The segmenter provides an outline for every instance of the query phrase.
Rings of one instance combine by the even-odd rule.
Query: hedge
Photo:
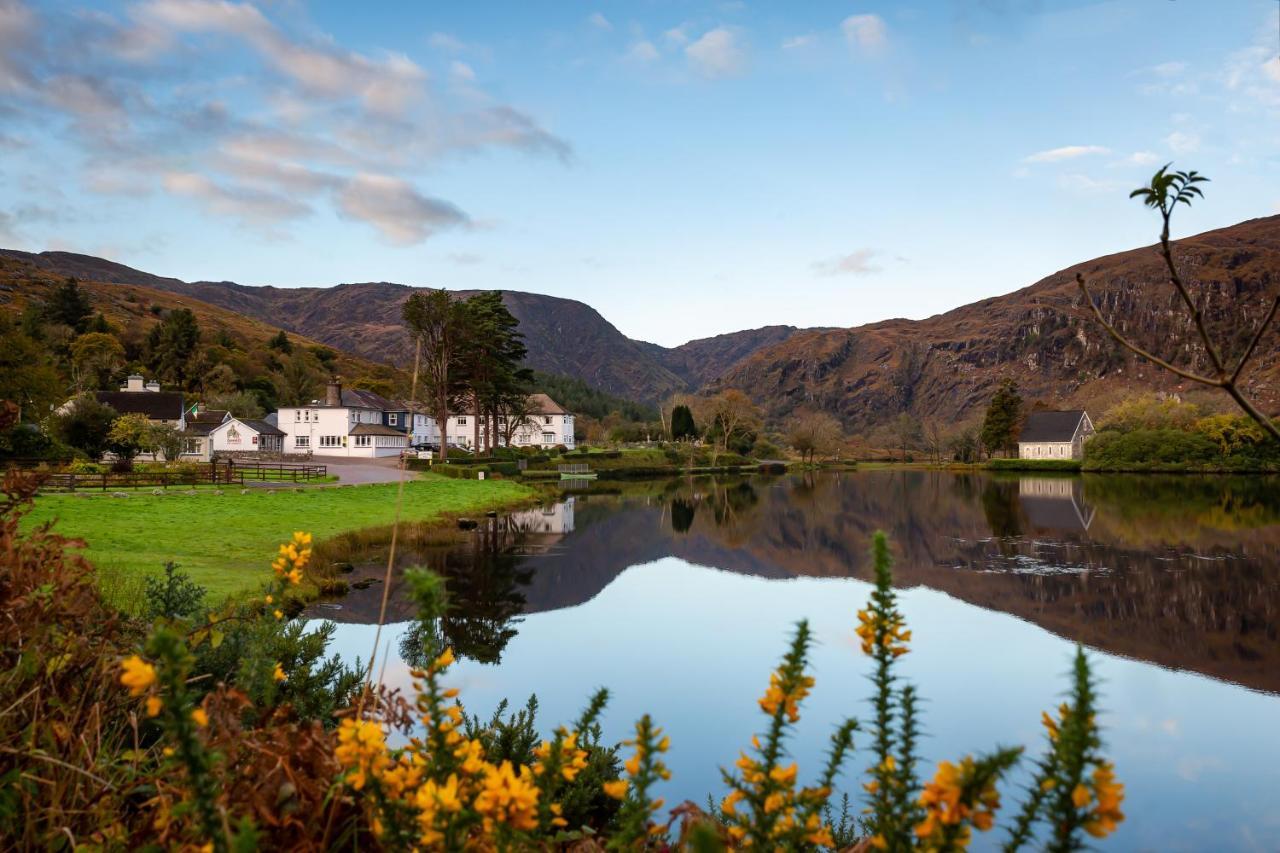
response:
[[[1044,471],[1079,472],[1082,468],[1082,464],[1079,460],[1057,459],[992,459],[987,462],[986,467],[992,470],[1019,471]]]

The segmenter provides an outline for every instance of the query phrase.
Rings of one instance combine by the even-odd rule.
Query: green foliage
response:
[[[270,339],[267,343],[268,348],[282,353],[289,354],[293,353],[293,345],[284,330],[280,330],[277,334]]]
[[[1185,172],[1181,171],[1169,172],[1172,162],[1159,169],[1153,176],[1149,185],[1133,190],[1130,194],[1129,198],[1139,198],[1145,206],[1157,209],[1167,215],[1177,203],[1182,203],[1190,207],[1193,196],[1203,198],[1202,190],[1196,185],[1210,180],[1193,170]]]
[[[1060,459],[1029,459],[1007,458],[992,458],[986,463],[986,467],[992,470],[1015,471],[1043,471],[1076,472],[1082,470],[1082,462],[1078,460]]]
[[[90,396],[77,398],[66,413],[53,419],[52,429],[62,442],[82,452],[91,460],[98,460],[108,447],[112,426],[118,415],[114,409]]]
[[[1209,468],[1223,461],[1218,445],[1206,435],[1174,429],[1139,429],[1124,433],[1113,431],[1102,431],[1086,444],[1084,466],[1086,470],[1135,471],[1179,467],[1190,469]]]
[[[691,409],[686,405],[681,404],[674,407],[671,417],[671,435],[674,441],[685,440],[697,438],[699,434],[694,419]]]
[[[571,412],[601,420],[616,412],[627,421],[640,422],[654,421],[658,419],[658,413],[655,407],[637,402],[594,388],[582,379],[560,375],[534,371],[532,381],[533,389],[547,394]]]
[[[44,306],[44,319],[48,322],[69,327],[77,333],[85,332],[92,313],[92,306],[90,300],[79,287],[78,281],[74,278],[66,278],[50,295]]]
[[[204,611],[205,589],[191,580],[186,574],[179,571],[176,563],[170,561],[165,564],[163,577],[148,576],[145,583],[143,616],[149,620],[164,619],[191,619]]]
[[[118,416],[113,423],[107,437],[107,448],[128,466],[139,453],[152,451],[152,443],[153,433],[151,423],[145,415],[134,413]]]
[[[168,312],[160,322],[153,326],[147,336],[146,349],[146,360],[151,371],[162,380],[186,388],[190,380],[194,379],[193,364],[200,339],[200,330],[194,313],[187,308],[179,308]]]
[[[980,432],[981,441],[990,452],[998,450],[1008,452],[1016,448],[1017,431],[1022,419],[1022,400],[1013,379],[1005,379],[997,390],[989,404]]]
[[[37,421],[46,416],[52,407],[62,402],[64,386],[51,359],[49,348],[33,337],[30,331],[13,322],[9,316],[0,314],[0,400],[11,400],[20,407],[22,421]]]

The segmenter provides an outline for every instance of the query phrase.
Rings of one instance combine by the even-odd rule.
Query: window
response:
[[[186,439],[184,442],[184,446],[183,453],[190,454],[198,454],[202,453],[202,445],[203,443],[201,439]]]
[[[544,424],[549,425],[552,423],[552,417],[548,416],[544,416]]]
[[[555,441],[555,434],[552,432],[543,432],[542,437],[543,443],[548,444],[553,444]]]
[[[320,447],[325,448],[334,448],[344,446],[343,436],[325,435],[320,437]]]
[[[300,422],[302,418],[302,414],[301,410],[295,409],[295,422]]]
[[[397,426],[399,417],[398,413],[388,413],[388,421],[389,425],[393,426]]]
[[[467,418],[464,416],[458,416],[456,420],[458,426],[463,426],[467,425]]]
[[[355,441],[354,440],[355,447],[362,448],[366,448],[371,446],[371,436],[365,435],[358,435],[354,437]]]
[[[304,448],[310,446],[310,436],[298,435],[300,436],[295,436],[295,447]]]

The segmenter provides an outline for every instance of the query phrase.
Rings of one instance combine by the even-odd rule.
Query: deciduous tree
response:
[[[78,390],[93,390],[105,387],[113,374],[123,366],[125,354],[123,346],[113,335],[100,332],[88,332],[75,339],[70,346],[70,351],[73,381]]]
[[[833,453],[838,447],[843,434],[840,422],[830,414],[822,412],[803,412],[793,417],[787,436],[788,442],[795,451],[801,454],[802,461],[812,463],[817,455]]]

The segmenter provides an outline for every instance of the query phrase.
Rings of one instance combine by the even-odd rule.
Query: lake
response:
[[[458,545],[414,541],[399,555],[398,566],[427,565],[446,575],[454,606],[441,628],[461,660],[450,673],[469,711],[487,715],[503,697],[518,706],[536,692],[543,731],[575,717],[595,687],[607,686],[613,695],[603,720],[607,739],[622,740],[640,715],[649,711],[671,736],[669,803],[723,793],[717,767],[730,765],[764,721],[756,704],[797,620],[808,618],[817,641],[810,670],[817,680],[791,748],[804,780],[818,771],[831,729],[847,715],[869,721],[869,661],[859,653],[852,630],[870,589],[868,550],[871,533],[882,528],[891,536],[902,609],[915,636],[900,670],[924,695],[926,777],[936,761],[1011,743],[1041,750],[1040,712],[1059,703],[1075,643],[1087,648],[1101,682],[1105,744],[1127,789],[1126,822],[1102,847],[1114,850],[1278,850],[1280,842],[1280,482],[1270,478],[1122,476],[1017,476],[902,470],[643,483],[587,483],[539,508],[485,520]],[[348,659],[369,657],[382,589],[377,584],[308,613],[337,623],[336,648]],[[385,679],[408,690],[411,681],[401,654],[413,654],[412,607],[393,584]],[[354,577],[381,576],[387,553],[373,538],[357,559]],[[858,751],[844,779],[847,784],[870,760]],[[989,850],[999,838],[992,832],[974,846]],[[1005,811],[1021,798],[1006,784]]]

